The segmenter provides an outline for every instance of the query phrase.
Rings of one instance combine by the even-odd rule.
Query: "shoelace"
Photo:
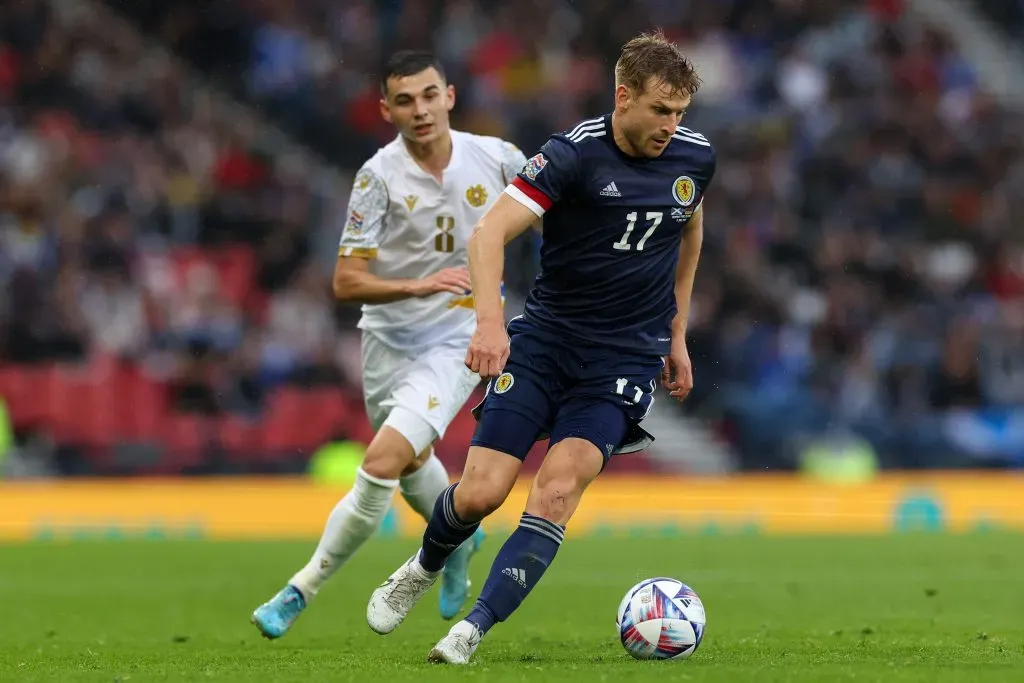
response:
[[[471,635],[467,635],[460,633],[454,636],[455,644],[456,649],[467,659],[471,656],[474,648],[480,641],[480,633],[475,628]]]
[[[472,649],[472,645],[469,638],[461,635],[455,638],[455,646],[461,655],[467,658],[470,656]]]
[[[392,590],[384,601],[392,608],[397,610],[401,604],[411,598],[414,592],[422,588],[425,584],[429,584],[429,580],[411,574],[403,579],[396,581]]]

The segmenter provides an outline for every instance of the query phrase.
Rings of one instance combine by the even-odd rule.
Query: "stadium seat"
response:
[[[118,428],[117,432],[119,440],[130,442],[157,442],[161,434],[161,426],[168,413],[167,400],[167,390],[164,384],[150,378],[139,368],[131,367],[123,370],[119,375],[116,386],[118,395],[122,397],[121,410],[118,416]]]
[[[350,405],[342,391],[336,388],[327,388],[306,391],[307,409],[305,423],[310,439],[316,446],[330,441],[336,434],[347,434],[350,420]]]
[[[261,442],[262,432],[259,423],[238,415],[228,414],[221,418],[218,424],[218,442],[228,461],[235,463],[256,462],[262,458],[263,446]]]
[[[4,398],[11,421],[15,428],[23,428],[38,418],[33,414],[38,413],[39,409],[31,404],[32,398],[30,389],[31,381],[26,376],[26,369],[21,366],[5,366],[0,369],[0,395]]]
[[[116,432],[119,406],[117,395],[106,383],[99,381],[89,368],[63,365],[53,368],[49,381],[50,391],[48,413],[50,417],[54,437],[59,441],[101,450],[108,449],[117,441]]]
[[[42,380],[46,375],[46,368],[10,365],[0,368],[0,393],[5,399],[12,423],[19,429],[34,427],[45,419],[47,398]]]
[[[311,405],[316,401],[311,401],[308,392],[288,387],[277,390],[269,396],[266,404],[265,415],[262,425],[262,443],[268,457],[275,458],[287,454],[292,455],[319,445],[315,437],[311,435],[307,426]]]
[[[167,456],[162,470],[177,471],[199,465],[205,460],[215,435],[216,424],[213,419],[202,415],[170,412],[161,424],[162,437],[161,442]]]

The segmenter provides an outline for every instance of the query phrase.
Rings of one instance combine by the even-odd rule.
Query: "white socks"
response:
[[[400,485],[402,495],[413,510],[429,522],[437,498],[450,484],[446,469],[439,459],[431,454],[423,466],[415,472],[398,480],[384,480],[368,475],[359,467],[353,488],[339,501],[328,518],[323,535],[311,559],[289,582],[300,590],[308,603],[322,586],[358,549],[378,528],[388,510],[395,491]]]
[[[449,476],[443,464],[432,452],[424,464],[415,472],[400,479],[401,492],[404,498],[411,508],[421,515],[425,521],[429,522],[438,496],[450,485]]]
[[[311,600],[330,576],[349,560],[362,544],[377,530],[389,507],[396,488],[400,483],[396,480],[386,480],[373,477],[358,468],[354,487],[336,505],[328,519],[320,542],[308,564],[295,574],[289,582],[300,590],[307,601]],[[411,476],[415,477],[431,465],[429,463]],[[444,484],[438,490],[434,499],[447,484],[447,475]],[[434,505],[432,498],[427,515]]]

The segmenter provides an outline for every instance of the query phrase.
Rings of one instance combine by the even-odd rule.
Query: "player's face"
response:
[[[381,112],[384,119],[396,126],[401,134],[409,141],[420,144],[428,144],[449,134],[449,113],[455,102],[454,87],[446,83],[437,70],[432,67],[413,75],[389,79],[386,97],[381,100]]]
[[[689,93],[672,92],[671,88],[662,82],[649,82],[643,93],[637,94],[625,85],[619,85],[616,91],[616,103],[623,133],[635,156],[657,157],[666,149],[691,100]]]

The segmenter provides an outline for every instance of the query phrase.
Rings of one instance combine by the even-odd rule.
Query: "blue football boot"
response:
[[[260,606],[253,612],[251,620],[266,639],[275,639],[281,637],[287,632],[299,615],[306,608],[306,602],[300,591],[293,586],[288,585],[267,602]]]
[[[443,569],[439,602],[441,616],[446,620],[451,620],[461,611],[468,597],[471,583],[468,574],[468,567],[471,556],[479,550],[485,535],[482,529],[478,528],[470,539],[464,542],[447,560]]]

